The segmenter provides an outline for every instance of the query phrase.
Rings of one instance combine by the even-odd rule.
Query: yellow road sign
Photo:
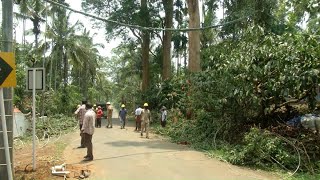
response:
[[[10,52],[0,52],[0,87],[16,87],[16,69],[15,62],[14,53]]]

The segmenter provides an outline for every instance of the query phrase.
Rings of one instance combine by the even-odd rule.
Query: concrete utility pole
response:
[[[13,52],[13,0],[2,0],[2,36],[0,40],[2,45],[1,50],[3,52]],[[13,88],[4,88],[3,92],[6,122],[8,133],[8,140],[10,151],[10,158],[12,161],[13,157],[13,102]],[[3,180],[12,180],[12,174],[9,174],[7,168],[3,136],[3,128],[1,124],[0,125],[0,179]],[[11,163],[11,169],[13,169],[13,163]]]

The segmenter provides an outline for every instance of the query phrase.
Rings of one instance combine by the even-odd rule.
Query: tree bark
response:
[[[65,53],[63,53],[63,65],[64,63],[63,68],[63,83],[65,89],[67,87],[68,79],[68,63],[67,54]]]
[[[142,46],[141,44],[142,52],[142,75],[142,91],[146,91],[149,87],[150,76],[149,67],[149,58],[150,40],[150,32],[147,30],[143,30],[142,35]],[[145,20],[142,22],[143,26],[145,26],[149,25],[149,16],[147,4],[147,0],[141,0],[141,19]]]
[[[188,68],[190,72],[197,72],[201,71],[200,62],[200,31],[198,30],[196,31],[189,31],[188,36],[189,34],[189,57]],[[198,0],[188,0],[188,4],[189,24],[189,28],[199,28],[200,26],[199,6],[199,4]]]
[[[170,31],[166,31],[164,32],[163,45],[163,69],[162,76],[163,80],[166,80],[171,78],[171,46],[172,32]],[[165,27],[168,28],[172,28],[173,22],[173,0],[163,0],[163,3],[165,11]]]
[[[150,40],[150,36],[149,32],[145,31],[146,32],[143,32],[142,50],[142,55],[143,69],[142,80],[143,78],[142,85],[142,91],[146,91],[149,87],[150,76],[149,63],[149,50]]]

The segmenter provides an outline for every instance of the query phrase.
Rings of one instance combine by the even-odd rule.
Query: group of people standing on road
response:
[[[75,111],[75,115],[76,115],[79,122],[80,134],[81,138],[80,145],[78,148],[87,148],[87,153],[85,157],[84,155],[84,161],[92,161],[93,159],[93,154],[92,137],[94,133],[94,128],[101,128],[101,120],[103,116],[103,112],[101,106],[96,107],[94,104],[94,106],[86,101],[82,101],[82,105],[78,106],[77,110]],[[111,106],[110,102],[107,102],[107,111],[106,118],[108,122],[107,126],[106,127],[108,128],[112,128],[112,113],[113,109]]]
[[[135,131],[139,131],[141,132],[141,136],[143,136],[143,132],[146,132],[146,138],[149,138],[149,127],[151,120],[151,113],[149,109],[148,103],[144,103],[143,110],[139,105],[135,111],[135,118],[136,124]],[[162,127],[164,127],[166,126],[167,118],[167,113],[166,108],[164,105],[161,109],[161,123]]]
[[[82,101],[82,105],[78,106],[77,111],[76,109],[75,114],[79,122],[80,133],[81,139],[79,148],[87,148],[87,154],[84,158],[84,161],[89,161],[93,160],[92,145],[92,137],[94,133],[94,127],[101,128],[101,120],[104,115],[101,106],[96,107],[92,105],[86,101]],[[135,131],[140,131],[141,138],[143,135],[143,133],[146,133],[146,138],[149,138],[149,128],[151,120],[151,113],[148,103],[144,103],[143,108],[139,106],[135,111],[135,116],[136,126]],[[110,102],[106,102],[106,116],[107,123],[106,128],[112,128],[112,118],[113,108]],[[127,115],[127,111],[123,103],[119,112],[119,116],[121,129],[124,129],[126,125]],[[161,123],[162,127],[166,127],[167,113],[166,108],[163,106],[161,109]]]
[[[149,138],[149,125],[151,121],[151,113],[149,109],[148,108],[148,103],[144,103],[144,109],[140,108],[140,105],[135,111],[135,116],[136,126],[135,131],[139,131],[141,132],[141,136],[143,136],[143,133],[146,132],[146,138]],[[124,104],[122,104],[119,113],[120,125],[121,123],[121,129],[124,129],[126,124],[126,121],[127,111]]]

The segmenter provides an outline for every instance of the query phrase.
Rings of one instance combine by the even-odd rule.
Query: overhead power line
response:
[[[99,20],[110,23],[113,23],[118,25],[121,26],[132,28],[144,30],[155,31],[197,31],[201,30],[212,29],[216,28],[237,22],[247,18],[251,16],[252,15],[248,15],[231,21],[226,22],[221,24],[208,26],[204,27],[194,28],[182,28],[178,29],[172,28],[165,28],[151,27],[147,27],[131,24],[124,23],[108,19],[102,18],[98,16],[87,13],[77,10],[71,8],[60,3],[52,1],[53,0],[43,0],[57,6],[64,8],[76,13]]]

